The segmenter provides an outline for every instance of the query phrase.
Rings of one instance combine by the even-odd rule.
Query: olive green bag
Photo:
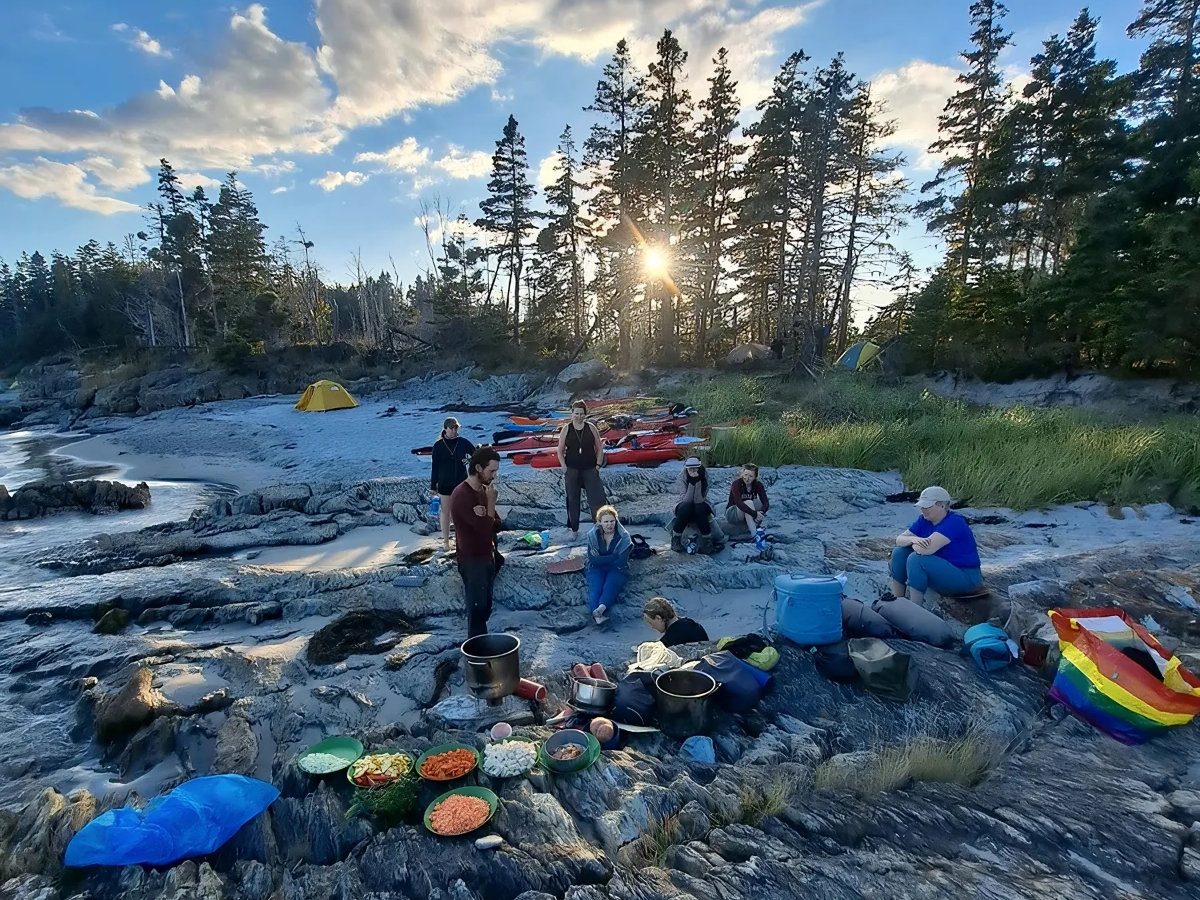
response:
[[[915,687],[917,679],[917,668],[910,655],[897,651],[881,640],[874,638],[859,638],[848,641],[849,655],[864,685],[874,693],[887,699],[903,702],[907,700]]]

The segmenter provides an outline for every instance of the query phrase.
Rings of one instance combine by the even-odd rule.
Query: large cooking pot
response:
[[[611,712],[615,701],[617,686],[610,681],[589,677],[574,677],[572,681],[570,705],[581,711],[594,714],[605,715]]]
[[[705,732],[709,726],[709,706],[711,698],[718,688],[717,682],[706,673],[689,669],[671,669],[657,676],[655,682],[657,693],[656,714],[659,727],[668,736],[681,740]]]
[[[514,635],[503,633],[495,633],[476,636],[465,641],[460,648],[463,661],[466,685],[471,694],[479,699],[498,701],[512,694],[516,689],[520,680],[519,655],[520,640]]]

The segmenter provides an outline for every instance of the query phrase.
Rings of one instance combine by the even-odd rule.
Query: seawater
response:
[[[147,482],[151,492],[151,504],[146,510],[133,510],[98,516],[80,512],[64,513],[37,519],[17,521],[0,521],[0,600],[5,593],[53,577],[33,565],[39,552],[58,545],[79,542],[103,533],[124,533],[167,522],[187,519],[194,510],[207,505],[217,498],[232,496],[237,492],[232,486],[199,481],[155,480]],[[57,479],[106,478],[128,482],[119,463],[83,463],[69,455],[69,444],[80,440],[87,435],[26,431],[0,433],[0,482],[12,492],[22,485],[48,477]]]

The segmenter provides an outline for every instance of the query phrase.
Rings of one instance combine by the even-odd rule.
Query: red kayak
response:
[[[651,449],[618,449],[605,452],[605,465],[614,465],[636,463],[661,462],[684,458],[687,452],[687,446],[671,447],[667,448]],[[542,469],[560,467],[556,453],[531,454],[529,463],[532,468]]]

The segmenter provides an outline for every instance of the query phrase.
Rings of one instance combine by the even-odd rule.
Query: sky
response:
[[[535,180],[544,185],[552,176],[553,152],[563,127],[570,123],[580,145],[594,119],[585,110],[619,38],[628,37],[638,65],[648,65],[664,28],[672,29],[689,55],[687,86],[696,100],[705,95],[712,58],[720,46],[728,47],[744,109],[751,110],[788,54],[800,49],[820,63],[843,51],[851,71],[871,82],[899,126],[893,141],[908,161],[905,174],[919,186],[938,165],[925,149],[936,136],[936,121],[963,65],[958,53],[969,44],[968,0],[420,0],[305,0],[243,5],[183,0],[4,0],[0,32],[0,258],[11,262],[23,251],[71,251],[91,238],[117,243],[145,226],[144,204],[154,201],[158,159],[169,158],[187,189],[202,184],[214,199],[216,185],[232,169],[253,193],[270,239],[296,237],[301,226],[328,281],[351,281],[355,255],[369,271],[394,267],[406,284],[428,263],[417,220],[423,200],[477,218],[495,145],[510,113],[520,122]],[[1049,34],[1065,33],[1083,5],[1077,0],[1010,0],[1006,25],[1016,36],[1002,61],[1010,77],[1018,80]],[[1142,46],[1124,35],[1142,0],[1093,0],[1088,9],[1101,20],[1098,47],[1125,71],[1135,68]],[[936,264],[941,249],[920,223],[912,223],[897,241],[923,266]],[[859,293],[864,314],[887,296],[869,289]]]

